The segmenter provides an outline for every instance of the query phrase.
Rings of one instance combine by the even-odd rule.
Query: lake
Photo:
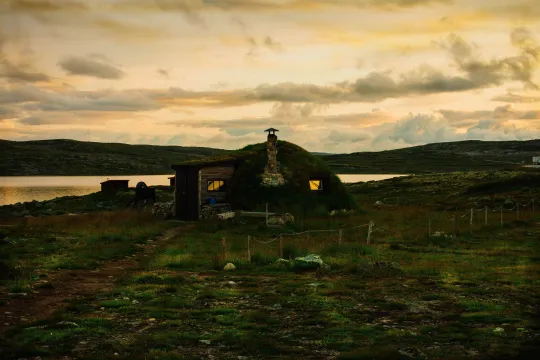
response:
[[[109,179],[121,179],[130,180],[129,184],[132,188],[140,181],[144,182],[148,185],[169,185],[169,177],[173,175],[135,175],[133,176],[42,176],[0,177],[0,205],[14,204],[18,202],[39,201],[49,200],[57,197],[66,196],[77,196],[89,194],[100,190],[100,183]],[[384,174],[341,174],[337,176],[345,183],[372,181],[376,181],[406,175]]]

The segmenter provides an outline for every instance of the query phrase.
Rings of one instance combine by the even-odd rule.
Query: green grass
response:
[[[126,257],[140,251],[140,245],[164,232],[171,224],[156,219],[147,213],[129,212],[105,213],[79,216],[75,217],[65,216],[38,218],[31,218],[13,227],[6,227],[3,231],[8,241],[3,249],[3,253],[8,255],[0,263],[6,269],[0,273],[0,282],[9,283],[12,290],[22,290],[41,276],[46,276],[47,271],[62,269],[89,269],[96,268],[101,262]]]
[[[426,206],[401,206],[394,208],[373,209],[367,206],[363,213],[347,217],[311,217],[284,229],[266,229],[256,220],[237,223],[205,221],[197,224],[158,250],[139,271],[121,279],[114,290],[79,300],[49,319],[33,324],[25,324],[10,331],[0,343],[8,359],[35,356],[52,359],[70,356],[82,359],[116,358],[125,359],[159,359],[206,358],[209,353],[217,358],[236,359],[243,356],[252,359],[277,358],[404,359],[404,352],[420,352],[433,359],[498,359],[529,358],[535,353],[534,342],[540,332],[536,308],[540,294],[540,281],[538,215],[530,214],[505,226],[475,224],[470,234],[467,219],[457,224],[458,236],[455,240],[427,236],[426,216],[432,214],[434,230],[446,230],[448,215]],[[88,243],[85,259],[99,260],[109,245],[127,251],[123,244],[140,240],[135,224],[148,229],[154,222],[113,218],[96,221],[91,227],[100,228],[87,233],[88,223],[69,228],[62,222],[54,231],[62,234],[62,246],[53,247],[48,232],[39,243],[46,260],[52,257],[78,259],[82,238]],[[332,228],[337,231],[284,236],[283,256],[289,258],[316,253],[331,267],[325,270],[297,272],[294,265],[277,267],[274,263],[280,256],[279,241],[263,244],[283,232]],[[24,231],[26,238],[17,242],[28,251],[23,269],[30,268],[43,260],[30,261],[30,243],[36,240]],[[371,220],[386,231],[374,231],[367,245],[367,227],[350,229]],[[37,278],[31,270],[21,281],[13,280],[10,286],[23,288]],[[222,270],[227,262],[235,263],[236,270],[228,273]],[[247,235],[251,235],[251,263],[247,257]],[[57,326],[60,321],[74,322],[80,326]],[[504,336],[493,331],[503,327]],[[341,243],[338,236],[339,228],[342,232]]]

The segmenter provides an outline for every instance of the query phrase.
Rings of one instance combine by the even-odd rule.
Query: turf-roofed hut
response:
[[[268,142],[246,146],[242,149],[221,156],[186,162],[171,166],[176,171],[175,182],[175,193],[174,216],[183,220],[196,220],[210,217],[215,214],[231,210],[264,211],[267,203],[271,212],[289,212],[296,216],[327,213],[335,209],[356,209],[357,205],[340,180],[328,167],[325,162],[297,145],[284,141],[278,141],[275,133],[276,129],[268,129]]]

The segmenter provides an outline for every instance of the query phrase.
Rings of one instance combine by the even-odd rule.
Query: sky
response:
[[[540,137],[540,2],[536,0],[91,0],[0,0],[0,139],[15,140],[65,139],[136,144],[199,146],[230,149],[265,141],[267,127],[279,128],[278,138],[298,144],[309,151],[334,153],[387,150],[438,142],[465,140],[526,140]]]

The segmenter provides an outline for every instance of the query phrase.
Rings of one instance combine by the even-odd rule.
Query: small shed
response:
[[[174,207],[174,216],[182,220],[197,220],[201,218],[201,212],[207,206],[227,206],[228,196],[228,189],[238,162],[238,159],[228,159],[226,160],[203,160],[186,164],[174,165],[172,167],[176,172],[175,178]]]
[[[118,190],[124,190],[122,189],[128,190],[128,184],[129,180],[107,180],[105,181],[100,183],[101,185],[101,192],[108,193],[114,193]]]
[[[168,178],[170,182],[170,186],[173,187],[175,186],[175,176],[171,176],[173,177],[168,177]]]

